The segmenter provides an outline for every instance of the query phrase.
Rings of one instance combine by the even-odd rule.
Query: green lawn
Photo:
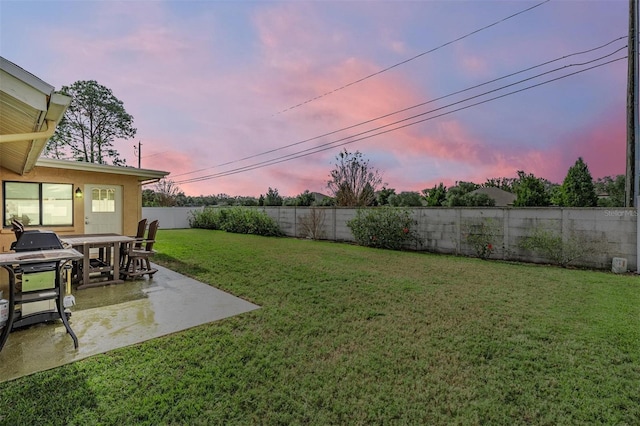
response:
[[[201,230],[160,230],[156,261],[262,306],[262,309],[0,385],[0,424],[252,424],[549,424],[640,424],[640,279],[636,276],[489,261],[420,253],[383,251],[336,243],[248,236]]]

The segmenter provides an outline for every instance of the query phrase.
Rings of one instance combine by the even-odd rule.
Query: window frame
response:
[[[58,227],[71,227],[75,226],[75,199],[73,189],[75,184],[63,182],[41,182],[5,180],[7,181],[2,181],[2,204],[3,208],[2,215],[2,228],[8,228],[12,226],[6,222],[10,219],[7,214],[7,184],[26,184],[37,185],[38,195],[37,204],[38,202],[38,224],[33,225],[29,224],[24,224],[25,228],[30,227],[38,228],[47,227],[55,228]],[[44,210],[45,200],[43,192],[43,187],[46,185],[60,185],[69,186],[69,193],[71,205],[71,222],[62,224],[44,224]]]

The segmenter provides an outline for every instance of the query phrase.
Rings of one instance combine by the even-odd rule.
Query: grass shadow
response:
[[[153,261],[169,269],[179,273],[185,275],[193,277],[195,275],[210,272],[210,270],[197,263],[188,262],[181,260],[169,255],[161,253],[157,253],[154,257]]]

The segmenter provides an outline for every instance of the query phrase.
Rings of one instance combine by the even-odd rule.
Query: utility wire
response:
[[[410,117],[353,135],[342,138],[335,141],[326,143],[316,147],[310,148],[277,158],[261,162],[235,169],[211,175],[184,180],[176,183],[189,183],[212,178],[224,176],[254,169],[309,155],[331,149],[337,146],[342,146],[371,137],[386,133],[416,124],[473,106],[484,103],[484,101],[435,116],[397,127],[393,129],[377,133],[338,145],[335,144],[343,141],[360,136],[397,124],[447,108],[487,94],[502,90],[508,87],[513,86],[532,79],[573,66],[583,65],[594,62],[610,56],[627,47],[623,47],[612,53],[591,61],[581,64],[575,64],[569,65],[531,77],[509,85],[496,89],[438,108]],[[488,100],[486,102],[497,99],[548,83],[566,77],[564,76],[559,78],[554,79],[519,90],[514,91]],[[582,70],[585,71],[598,67],[596,66]],[[579,71],[566,76],[570,76],[583,71]],[[625,57],[616,60],[624,59]],[[611,61],[604,64],[616,61]]]
[[[473,107],[525,91],[569,77],[628,58],[624,56],[558,77],[548,80],[484,100],[433,116],[425,118],[389,129],[383,130],[373,134],[364,136],[336,145],[335,144],[351,137],[344,138],[340,140],[328,143],[315,148],[311,148],[303,151],[278,158],[235,169],[211,175],[175,182],[176,184],[193,183],[216,178],[223,177],[273,165],[314,154],[335,148],[337,146],[343,146],[411,126]],[[374,131],[388,126],[382,126]],[[422,115],[430,113],[431,111],[420,115]]]
[[[163,151],[147,155],[140,157],[143,158],[148,158],[164,154],[171,151],[167,150],[164,150],[166,151]]]
[[[469,37],[484,30],[488,29],[512,18],[532,10],[552,0],[545,0],[545,1],[494,22],[436,47],[395,64],[366,76],[337,88],[310,99],[290,107],[278,112],[273,115],[278,115],[299,107],[359,83],[388,71],[428,54]]]
[[[574,53],[557,58],[513,73],[464,89],[430,100],[393,112],[346,127],[293,143],[239,159],[219,164],[214,166],[174,175],[175,177],[187,175],[240,162],[275,152],[325,137],[366,124],[385,118],[425,105],[490,84],[552,63],[575,56],[595,51],[608,46],[622,39],[628,38],[626,36],[622,36],[603,45],[583,51]]]
[[[606,47],[616,42],[628,37],[622,36],[602,45],[586,50],[569,54],[505,75],[501,77],[444,95],[412,106],[345,127],[313,137],[259,153],[209,167],[174,175],[174,177],[183,176],[237,163],[269,154],[325,137],[329,136],[386,118],[432,103],[475,89],[536,69],[553,63],[562,60],[592,52]]]

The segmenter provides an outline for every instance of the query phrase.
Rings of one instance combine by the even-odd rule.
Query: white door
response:
[[[113,233],[122,234],[123,229],[122,224],[123,213],[122,196],[122,187],[115,185],[103,185],[87,184],[85,187],[85,225],[84,234],[94,234]]]

